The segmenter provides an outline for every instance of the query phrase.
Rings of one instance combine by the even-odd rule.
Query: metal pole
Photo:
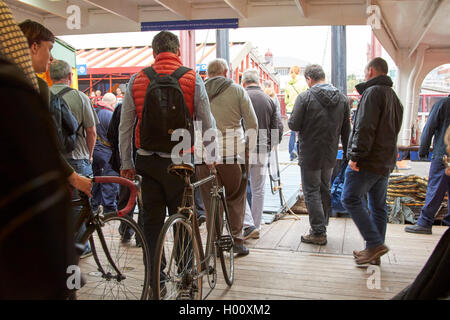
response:
[[[229,30],[227,29],[217,29],[216,32],[216,45],[217,43],[216,50],[216,54],[217,58],[222,58],[226,60],[229,66],[230,62],[229,43]]]
[[[347,95],[347,74],[346,51],[346,26],[332,26],[332,31],[331,46],[332,50],[331,54],[332,58],[331,64],[332,68],[332,72],[331,81],[333,85],[341,91],[344,95]]]

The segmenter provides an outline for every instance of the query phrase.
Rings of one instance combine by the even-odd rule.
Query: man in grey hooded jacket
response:
[[[324,245],[327,243],[326,228],[331,211],[331,198],[330,187],[332,171],[335,165],[339,142],[339,138],[341,138],[345,159],[350,130],[350,120],[348,100],[338,89],[331,85],[325,83],[325,73],[320,65],[308,65],[304,73],[308,85],[310,89],[298,96],[294,105],[293,113],[288,123],[289,129],[299,132],[299,164],[301,168],[301,177],[306,206],[309,214],[310,226],[310,234],[301,237],[302,242]]]

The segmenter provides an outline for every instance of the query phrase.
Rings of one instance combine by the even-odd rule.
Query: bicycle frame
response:
[[[192,224],[194,238],[198,246],[201,264],[201,271],[197,276],[202,277],[206,275],[218,272],[209,268],[210,259],[216,259],[216,258],[212,249],[216,244],[215,238],[216,234],[216,216],[219,212],[216,207],[222,205],[226,215],[229,215],[223,187],[219,187],[217,180],[217,170],[213,167],[209,176],[192,184],[188,175],[184,176],[185,187],[181,205],[178,210],[178,213],[185,215]],[[195,189],[209,182],[213,183],[211,190],[211,204],[210,217],[208,218],[206,247],[204,251],[197,218],[195,211],[194,193]],[[215,284],[207,294],[203,298],[207,298],[215,286]]]
[[[72,202],[72,207],[81,206],[82,208],[80,214],[75,225],[75,238],[79,237],[80,241],[82,244],[86,243],[95,231],[96,231],[106,257],[108,261],[117,274],[118,280],[123,279],[123,274],[116,265],[108,249],[102,229],[103,224],[102,221],[102,213],[94,214],[91,207],[88,196],[81,192],[79,193],[80,199],[74,200]],[[134,204],[142,180],[141,176],[137,176],[135,183],[118,177],[98,177],[94,178],[94,182],[103,183],[113,182],[122,184],[130,188],[130,198],[126,207],[117,213],[120,216],[126,215],[130,210]],[[100,262],[96,253],[96,249],[94,244],[92,241],[91,246],[92,252],[99,271],[105,276],[106,274]],[[80,232],[83,222],[86,226],[85,231],[80,234]]]

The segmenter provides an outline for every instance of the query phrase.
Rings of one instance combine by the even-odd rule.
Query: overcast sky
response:
[[[263,55],[270,49],[275,56],[289,56],[313,63],[322,64],[328,74],[331,70],[331,28],[327,26],[316,26],[312,27],[288,27],[266,28],[242,28],[230,30],[230,41],[251,41],[254,47],[258,47],[258,51]],[[96,48],[149,45],[156,32],[136,32],[134,33],[121,33],[68,36],[61,36],[62,39],[78,49],[85,48]],[[370,42],[371,29],[367,26],[347,26],[347,74],[363,74],[364,67],[367,62],[367,46]],[[215,30],[196,30],[196,42],[215,42]],[[387,59],[392,69],[396,67],[385,51],[382,56]]]

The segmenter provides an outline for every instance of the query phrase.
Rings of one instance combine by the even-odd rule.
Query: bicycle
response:
[[[136,222],[127,215],[134,206],[140,185],[140,176],[133,182],[127,179],[119,177],[98,177],[93,178],[93,183],[118,183],[130,188],[130,198],[125,208],[119,211],[104,213],[100,210],[93,212],[87,195],[79,192],[80,199],[72,200],[72,206],[82,206],[81,212],[75,227],[76,232],[75,237],[83,246],[88,240],[92,251],[92,256],[79,260],[79,266],[85,282],[81,288],[77,288],[77,295],[89,299],[137,299],[144,300],[148,298],[150,287],[150,259],[149,250],[143,232]],[[134,239],[123,239],[118,229],[121,223],[134,231]],[[84,223],[85,231],[81,230]]]
[[[162,299],[167,300],[175,299],[180,300],[199,300],[206,299],[215,287],[217,282],[217,257],[219,257],[225,281],[229,287],[233,284],[234,276],[234,245],[224,189],[218,185],[216,168],[212,166],[210,176],[194,183],[190,183],[190,177],[194,172],[194,165],[187,163],[170,165],[168,169],[169,173],[177,175],[183,179],[185,184],[183,199],[177,213],[169,217],[166,221],[159,236],[154,258],[152,282],[153,299],[158,300]],[[194,194],[195,188],[212,181],[213,186],[211,190],[211,208],[207,222],[207,237],[205,250],[203,250],[202,240],[195,211]],[[203,297],[203,276],[207,276],[210,291]]]

